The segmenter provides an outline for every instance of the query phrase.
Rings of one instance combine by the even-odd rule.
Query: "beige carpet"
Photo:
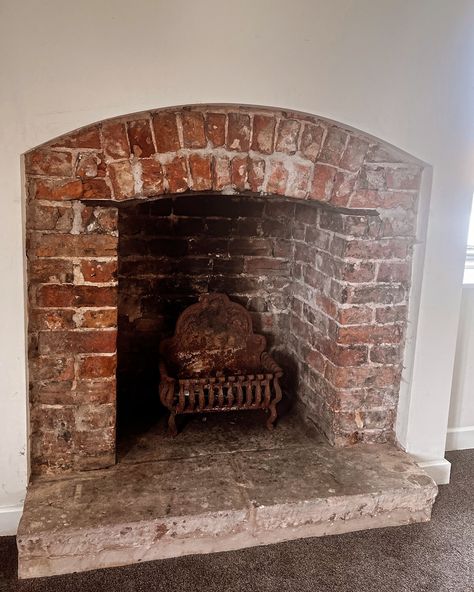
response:
[[[441,487],[431,523],[321,538],[309,539],[233,552],[204,556],[195,556],[53,578],[16,582],[16,553],[14,537],[0,538],[0,592],[41,592],[202,592],[425,592],[474,592],[474,450],[447,454],[452,464],[452,484]]]

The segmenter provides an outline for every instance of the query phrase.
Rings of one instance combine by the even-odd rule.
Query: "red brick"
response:
[[[382,259],[391,258],[404,259],[409,255],[410,251],[411,240],[392,238],[394,239],[369,240],[355,239],[349,240],[337,237],[338,240],[333,239],[333,252],[340,257],[346,257],[366,259]],[[337,252],[334,248],[337,241]]]
[[[388,209],[400,207],[407,210],[411,210],[415,209],[418,194],[398,191],[390,191],[364,190],[360,189],[352,194],[350,202],[350,206],[356,208],[386,208]]]
[[[215,147],[219,147],[224,145],[225,141],[225,131],[226,115],[223,113],[207,113],[206,116],[205,126],[205,130],[207,138],[211,143]]]
[[[279,161],[270,161],[270,173],[267,185],[266,192],[281,195],[285,195],[286,188],[288,177],[288,172],[283,163]]]
[[[99,179],[94,179],[84,180],[83,185],[83,199],[111,199],[111,191],[105,180],[97,178]]]
[[[191,154],[189,157],[189,163],[191,178],[192,179],[191,186],[194,191],[201,191],[208,190],[212,188],[211,156],[202,156],[199,154]]]
[[[403,190],[415,190],[419,189],[421,180],[421,171],[419,167],[414,166],[412,167],[407,167],[387,168],[385,173],[387,186],[388,189]]]
[[[79,285],[72,285],[48,284],[43,286],[39,289],[38,296],[38,305],[44,307],[75,307],[86,306],[93,307],[112,306],[116,305],[117,299],[117,288],[111,286],[103,287]]]
[[[374,313],[372,308],[364,306],[352,306],[347,308],[339,308],[337,314],[337,321],[342,325],[348,325],[370,323],[372,322]]]
[[[230,150],[234,150],[244,152],[249,150],[250,142],[250,119],[249,115],[242,113],[229,113],[228,118],[228,132],[227,145]]]
[[[56,357],[58,356],[50,357],[43,356],[41,357],[35,358],[30,361],[30,367],[31,377],[36,381],[48,380],[59,381],[71,381],[74,377],[74,358]]]
[[[319,351],[315,350],[310,350],[305,357],[306,363],[314,370],[319,373],[324,374],[327,360]]]
[[[122,122],[112,121],[102,123],[102,132],[103,148],[105,156],[110,160],[129,158],[130,154],[130,150],[127,135],[125,124]]]
[[[87,356],[81,359],[79,363],[79,377],[84,379],[107,378],[115,376],[116,368],[116,355],[110,356]]]
[[[204,148],[206,145],[206,140],[204,126],[204,118],[202,113],[194,111],[182,111],[181,116],[183,131],[183,143],[185,148]]]
[[[47,234],[34,237],[31,247],[30,254],[40,257],[93,257],[112,256],[116,254],[117,244],[117,238],[109,235],[75,235]]]
[[[409,282],[411,273],[411,266],[409,262],[390,262],[382,261],[377,276],[377,282]]]
[[[116,338],[117,332],[113,330],[82,330],[78,331],[48,331],[39,333],[39,350],[40,354],[52,354],[56,353],[64,355],[70,353],[78,354],[85,353],[114,353],[116,349]]]
[[[298,121],[290,119],[282,119],[279,125],[276,145],[275,150],[289,154],[294,154],[297,149],[298,136],[300,128],[300,124]]]
[[[180,193],[185,191],[189,188],[188,181],[188,176],[186,164],[186,158],[177,156],[172,161],[165,165],[165,176],[168,182],[168,193]]]
[[[155,149],[153,141],[149,119],[140,119],[127,122],[127,126],[128,136],[131,149],[134,155],[138,157],[148,157],[155,153]]]
[[[350,136],[348,143],[339,166],[342,168],[354,172],[359,170],[363,163],[369,147],[369,143],[365,140],[354,136]]]
[[[33,328],[36,330],[47,330],[52,331],[73,329],[75,328],[74,315],[74,309],[64,309],[60,310],[48,309],[41,309],[35,308],[30,311],[30,329]]]
[[[115,405],[111,404],[92,404],[78,406],[75,410],[75,428],[80,439],[80,434],[84,433],[88,434],[95,431],[109,429],[115,427],[116,416]],[[104,443],[103,441],[98,448],[85,448],[87,454],[96,454],[97,450],[101,450]],[[110,449],[112,453],[114,449],[114,442],[108,442],[105,437],[107,444],[105,449]],[[81,438],[79,447],[83,442]]]
[[[350,345],[347,347],[343,347],[339,346],[334,348],[334,352],[330,359],[336,366],[345,367],[359,366],[368,363],[369,351],[367,345]]]
[[[155,135],[156,146],[159,153],[172,152],[180,149],[180,144],[176,119],[176,115],[174,113],[166,112],[158,112],[153,115],[153,123]]]
[[[75,391],[73,391],[74,401],[76,405],[81,405],[92,404],[103,405],[116,402],[116,380],[90,379],[88,380],[81,380],[77,382],[77,386]],[[103,332],[96,332],[97,334]]]
[[[338,343],[343,344],[360,344],[365,343],[374,344],[387,343],[391,344],[400,342],[402,335],[402,331],[399,325],[366,325],[354,326],[344,326],[338,328]]]
[[[57,179],[49,179],[34,179],[30,185],[30,197],[45,200],[52,200],[56,201],[76,199],[81,198],[83,190],[83,185],[80,179],[71,180]]]
[[[319,157],[320,161],[331,165],[338,166],[340,162],[345,149],[348,133],[336,127],[331,127],[328,131],[322,148]]]
[[[334,185],[337,170],[332,167],[320,164],[315,164],[314,171],[310,194],[310,198],[321,201],[327,201],[330,199]]]
[[[142,173],[141,177],[142,181],[142,191],[145,196],[152,196],[164,194],[163,175],[162,165],[157,161],[153,159],[141,159],[140,162]]]
[[[25,157],[26,169],[27,174],[65,177],[72,176],[73,170],[72,154],[69,152],[62,152],[53,150],[46,148],[41,149],[37,149],[32,152],[27,153]]]
[[[406,305],[400,305],[396,306],[391,306],[376,308],[375,311],[375,319],[377,323],[382,323],[402,322],[406,321],[407,317],[408,310]]]
[[[96,153],[85,152],[87,153],[79,153],[76,162],[75,175],[84,179],[92,179],[98,176],[103,177],[106,173],[106,165],[103,156]]]
[[[245,260],[245,270],[247,273],[261,275],[281,275],[288,276],[289,272],[289,261],[285,259],[279,259],[271,257],[251,257]]]
[[[28,262],[28,278],[30,282],[52,283],[56,282],[63,283],[73,283],[73,264],[72,260],[62,259],[34,259],[29,261]]]
[[[86,207],[81,211],[81,216],[85,231],[89,234],[116,234],[118,227],[118,210],[114,207],[98,207]],[[105,254],[101,254],[100,256],[105,256]]]
[[[61,137],[52,144],[52,147],[74,148],[80,148],[101,149],[101,144],[99,130],[99,126],[90,126]]]
[[[370,357],[371,362],[383,364],[399,364],[401,361],[401,349],[399,345],[376,345],[371,348]]]
[[[343,207],[347,207],[354,189],[356,178],[355,174],[338,171],[335,176],[333,188],[329,202],[336,206]]]
[[[337,388],[372,387],[381,388],[390,386],[399,380],[399,370],[392,367],[338,367],[328,364],[326,368],[326,377],[329,382]]]
[[[111,308],[110,309],[96,310],[86,310],[81,311],[81,315],[78,326],[85,328],[113,328],[117,326],[117,308]]]
[[[316,162],[322,143],[324,134],[324,130],[323,126],[305,123],[301,139],[300,150],[303,156],[314,162]]]
[[[306,164],[294,163],[293,168],[294,174],[290,177],[290,181],[286,190],[286,195],[290,197],[302,198],[303,200],[308,194],[308,188],[312,171],[312,165]]]
[[[265,169],[265,160],[256,158],[249,157],[248,166],[248,181],[250,188],[250,190],[256,193],[263,192]]]
[[[103,283],[115,281],[117,273],[117,260],[115,259],[111,261],[83,260],[80,263],[80,271],[84,279],[84,281],[89,282]]]
[[[213,159],[213,190],[219,191],[231,185],[230,162],[229,158],[225,156],[214,156]]]
[[[69,232],[72,228],[74,213],[70,204],[66,204],[63,206],[47,206],[32,202],[27,209],[27,228],[34,230],[55,230],[58,232]]]
[[[253,119],[253,128],[252,149],[264,154],[270,154],[273,152],[274,136],[276,121],[274,117],[265,115],[256,114]]]
[[[234,157],[231,162],[231,175],[232,185],[239,191],[245,191],[247,182],[247,173],[248,175],[247,167],[248,161],[247,157]]]
[[[121,200],[133,197],[135,194],[135,184],[132,169],[132,164],[128,161],[124,161],[120,162],[115,162],[108,165],[108,169],[114,192],[114,195],[117,200]]]

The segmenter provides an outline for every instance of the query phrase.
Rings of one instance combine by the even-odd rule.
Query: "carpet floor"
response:
[[[0,537],[0,592],[202,592],[271,592],[431,592],[474,592],[474,450],[448,453],[447,457],[452,463],[452,483],[441,487],[430,523],[352,533],[338,536],[300,540],[268,546],[210,555],[185,557],[130,566],[35,580],[16,581],[16,550],[14,537]]]

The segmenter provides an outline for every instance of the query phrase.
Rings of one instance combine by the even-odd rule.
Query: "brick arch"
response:
[[[417,200],[422,168],[416,160],[365,134],[320,117],[261,107],[203,105],[165,109],[106,120],[62,136],[25,154],[27,185],[27,246],[29,297],[29,366],[33,471],[52,472],[107,466],[115,461],[115,389],[117,313],[118,210],[122,202],[193,192],[293,198],[299,209],[295,221],[294,267],[299,269],[302,294],[291,309],[291,327],[302,376],[312,397],[310,412],[333,443],[342,445],[356,441],[385,441],[393,437],[393,425],[399,385],[411,266],[411,249],[415,237]],[[315,327],[325,327],[325,335],[312,336]],[[309,243],[301,246],[301,229]]]

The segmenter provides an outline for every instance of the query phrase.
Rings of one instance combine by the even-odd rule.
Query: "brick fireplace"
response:
[[[225,292],[251,312],[255,330],[266,335],[270,351],[285,371],[285,396],[338,447],[360,442],[379,443],[394,441],[394,425],[401,374],[421,166],[410,157],[370,137],[321,118],[273,109],[214,105],[175,108],[131,115],[88,126],[33,150],[26,155],[29,312],[29,358],[32,468],[35,473],[58,473],[107,467],[115,463],[117,432],[128,428],[126,418],[151,420],[157,413],[157,363],[159,340],[170,334],[182,310],[207,291]]]

